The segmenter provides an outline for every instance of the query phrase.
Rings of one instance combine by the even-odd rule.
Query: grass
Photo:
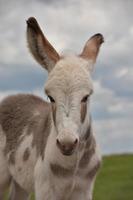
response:
[[[103,158],[103,165],[99,174],[96,180],[96,182],[94,192],[94,200],[133,200],[133,155],[111,155],[113,156],[108,156]]]
[[[97,177],[94,190],[94,200],[133,200],[133,155],[129,155],[131,154],[127,155],[119,155],[105,156],[103,159],[103,165]],[[33,195],[31,195],[31,200],[34,200]],[[5,197],[5,200],[7,200],[7,197]]]

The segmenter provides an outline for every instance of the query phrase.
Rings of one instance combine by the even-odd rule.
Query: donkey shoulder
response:
[[[0,123],[3,130],[6,135],[7,147],[6,149],[7,153],[15,148],[20,138],[24,132],[25,128],[27,131],[27,133],[36,129],[39,123],[45,123],[45,122],[49,115],[50,111],[50,104],[46,102],[42,99],[36,96],[28,94],[18,94],[20,95],[16,95],[10,96],[6,98],[1,102],[0,107]]]

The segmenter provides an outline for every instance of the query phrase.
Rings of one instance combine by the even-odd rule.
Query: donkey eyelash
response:
[[[51,103],[55,103],[55,101],[53,97],[49,95],[47,97],[50,101]]]
[[[83,97],[81,101],[83,103],[87,102],[88,99],[90,95],[87,95]]]
[[[92,89],[89,94],[88,94],[82,98],[81,102],[85,102],[83,103],[87,102],[88,98],[92,95],[93,91]]]

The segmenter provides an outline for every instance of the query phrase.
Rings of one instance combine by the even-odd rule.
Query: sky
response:
[[[47,72],[36,63],[28,51],[26,40],[26,20],[32,16],[36,17],[45,35],[59,53],[79,53],[81,52],[86,41],[95,33],[101,33],[104,35],[105,41],[101,48],[93,74],[94,92],[93,96],[91,98],[91,110],[95,134],[101,149],[102,154],[123,153],[133,152],[133,52],[132,48],[133,44],[133,10],[133,0],[112,0],[108,1],[104,0],[66,0],[68,1],[62,0],[10,0],[0,0],[0,100],[1,100],[8,95],[18,93],[32,93],[45,98],[44,91],[44,84],[47,79]]]

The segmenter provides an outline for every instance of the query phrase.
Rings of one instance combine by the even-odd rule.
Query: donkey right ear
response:
[[[56,63],[59,59],[60,57],[59,55],[53,47],[48,41],[41,30],[37,21],[34,17],[30,17],[27,21],[27,40],[29,49],[32,54],[39,64],[40,64],[46,69],[47,69],[49,73],[54,67]]]

